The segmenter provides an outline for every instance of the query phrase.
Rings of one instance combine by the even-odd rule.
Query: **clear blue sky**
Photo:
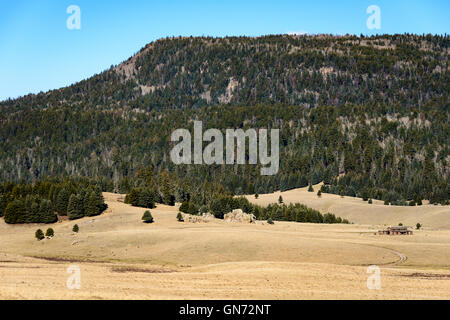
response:
[[[343,0],[283,1],[208,0],[204,1],[136,0],[121,1],[113,0],[0,0],[0,100],[61,87],[89,77],[125,60],[146,44],[159,38],[170,36],[209,35],[213,36],[244,35],[253,36],[294,32],[345,34],[402,33],[426,33],[441,34],[450,33],[450,0]],[[381,10],[381,30],[369,30],[365,24],[369,15],[365,11],[369,5],[378,5]],[[68,30],[65,24],[70,15],[65,12],[69,5],[78,5],[81,10],[81,30]]]

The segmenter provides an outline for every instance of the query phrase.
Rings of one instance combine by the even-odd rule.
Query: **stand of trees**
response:
[[[53,180],[45,180],[36,182],[32,184],[7,182],[0,185],[0,216],[4,216],[5,222],[9,224],[34,223],[53,223],[57,221],[59,216],[67,216],[71,220],[80,218],[86,216],[91,216],[98,215],[106,209],[101,189],[95,182],[84,179],[67,179],[63,181]]]
[[[450,73],[448,67],[450,36],[406,35],[346,36],[271,36],[255,38],[240,37],[214,38],[170,38],[157,41],[142,49],[130,67],[134,68],[127,78],[119,68],[113,68],[91,78],[63,89],[1,102],[0,125],[0,181],[31,182],[51,177],[92,177],[103,191],[130,193],[135,188],[148,188],[150,192],[134,191],[129,201],[134,205],[151,207],[152,201],[165,203],[188,202],[199,208],[210,204],[213,198],[228,195],[261,194],[308,186],[324,180],[324,192],[382,200],[393,205],[429,200],[433,203],[448,204],[450,199],[450,150],[449,111]],[[178,128],[192,129],[192,120],[202,120],[204,129],[251,128],[280,128],[280,170],[276,176],[259,176],[260,165],[184,165],[176,166],[170,161],[171,133]],[[87,199],[78,189],[57,187],[47,199],[59,215],[66,215],[71,194],[77,194],[80,199],[72,199],[73,207]],[[23,206],[16,203],[11,210],[19,212],[11,221],[24,220]],[[0,192],[0,213],[6,210],[5,202]],[[144,95],[141,87],[156,88]],[[29,200],[34,210],[41,202]],[[80,210],[74,210],[73,216],[81,216]]]

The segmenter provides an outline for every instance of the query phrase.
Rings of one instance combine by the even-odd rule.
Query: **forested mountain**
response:
[[[168,38],[151,43],[127,61],[100,74],[66,88],[1,102],[0,126],[0,180],[29,181],[48,177],[87,176],[99,180],[104,190],[128,192],[134,187],[151,187],[179,201],[191,200],[199,205],[208,203],[214,194],[222,192],[231,194],[262,193],[304,186],[325,180],[327,192],[381,199],[393,204],[404,204],[408,200],[429,199],[433,202],[447,203],[450,198],[449,55],[450,36],[433,36],[401,35],[368,37],[296,36],[279,35],[255,38],[241,37],[217,38]],[[276,176],[261,177],[257,166],[249,165],[200,166],[196,165],[175,166],[170,160],[170,133],[177,128],[192,128],[192,120],[202,120],[205,128],[280,128],[280,170]]]

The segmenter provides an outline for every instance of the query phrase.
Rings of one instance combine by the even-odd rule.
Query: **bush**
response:
[[[401,223],[399,223],[398,226],[403,226],[403,224]]]
[[[369,199],[368,202],[368,204],[372,204],[373,203],[372,199]]]
[[[182,216],[181,212],[178,212],[177,216],[177,220],[180,222],[184,222],[183,216]]]
[[[419,223],[416,224],[416,229],[418,230],[423,226]]]
[[[409,206],[415,206],[416,204],[414,200],[412,200],[409,202]]]
[[[40,229],[38,229],[35,233],[35,235],[36,239],[40,241],[41,240],[45,238],[43,231]]]
[[[143,216],[142,217],[143,222],[146,223],[153,223],[154,221],[154,220],[150,212],[150,211],[146,210],[148,211],[145,211]]]
[[[258,193],[255,193],[255,199],[258,199],[259,197]]]
[[[53,237],[54,235],[54,230],[52,228],[48,228],[45,234],[46,237]]]
[[[272,219],[270,217],[267,221],[267,223],[273,225],[274,223]]]
[[[309,184],[308,192],[314,192],[314,187],[313,189],[312,184]]]
[[[322,195],[322,191],[320,189],[317,193],[317,195],[320,199]]]
[[[186,201],[184,201],[181,205],[179,209],[181,212],[185,213],[189,213],[189,203]]]
[[[283,199],[281,195],[280,195],[278,199],[278,203],[282,204],[283,203]]]
[[[77,224],[76,223],[73,227],[72,231],[76,233],[80,232],[79,231],[79,228]]]

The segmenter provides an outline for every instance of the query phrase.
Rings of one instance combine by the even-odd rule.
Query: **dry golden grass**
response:
[[[120,195],[106,193],[105,198],[109,206],[107,212],[98,217],[76,220],[81,230],[77,235],[71,231],[75,222],[66,221],[54,224],[55,236],[52,240],[35,241],[34,232],[38,227],[45,231],[46,225],[29,225],[11,226],[0,222],[0,298],[7,299],[47,298],[54,299],[307,299],[396,299],[450,298],[450,230],[426,230],[415,232],[414,236],[376,236],[377,223],[362,225],[321,225],[278,222],[274,225],[262,224],[232,224],[217,220],[200,224],[180,223],[176,221],[177,208],[160,205],[151,211],[156,223],[144,224],[140,220],[145,209],[131,207],[119,201]],[[367,265],[380,265],[382,272],[382,290],[370,290],[366,288]],[[81,269],[82,286],[80,290],[67,290],[66,285],[67,275],[66,270],[69,265],[78,265]],[[269,201],[269,196],[261,195],[259,201]],[[290,198],[283,193],[283,197],[288,202]],[[272,198],[279,199],[276,193]]]
[[[378,226],[398,225],[400,222],[407,226],[414,226],[418,223],[421,223],[425,229],[450,229],[450,206],[433,205],[424,200],[424,205],[412,207],[406,206],[386,206],[383,201],[373,200],[373,204],[369,204],[360,198],[348,197],[342,197],[338,195],[330,194],[324,194],[319,198],[317,193],[323,183],[313,186],[315,192],[307,192],[308,187],[291,190],[284,192],[278,192],[260,195],[258,199],[251,195],[246,196],[250,202],[264,206],[273,203],[277,203],[279,196],[281,195],[285,203],[302,203],[323,213],[329,212],[333,213],[354,223]]]

